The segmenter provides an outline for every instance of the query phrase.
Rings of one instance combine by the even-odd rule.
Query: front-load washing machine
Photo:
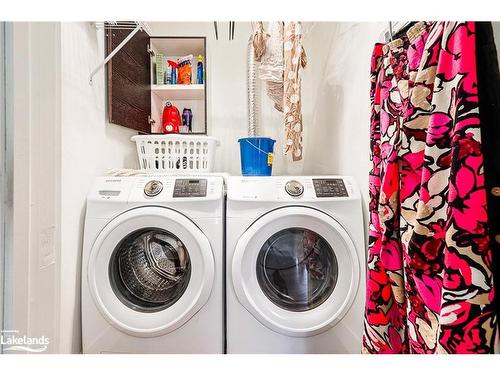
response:
[[[102,177],[97,179],[88,195],[82,265],[82,340],[84,353],[222,353],[224,348],[223,285],[223,250],[224,210],[223,181],[221,177],[208,176],[196,177],[150,176],[146,177]]]
[[[227,330],[227,353],[360,353],[363,325],[365,271],[365,245],[360,191],[351,177],[330,176],[302,177],[232,177],[228,179],[226,216]]]

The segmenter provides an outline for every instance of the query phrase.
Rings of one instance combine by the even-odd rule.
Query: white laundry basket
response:
[[[220,144],[217,138],[208,136],[169,134],[162,135],[137,135],[132,137],[131,140],[136,142],[140,168],[145,171],[158,172],[192,173],[199,172],[213,172],[215,153],[216,147]]]

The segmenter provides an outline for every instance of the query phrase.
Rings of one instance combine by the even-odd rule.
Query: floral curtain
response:
[[[474,22],[418,22],[405,35],[387,44],[375,46],[371,66],[371,130],[370,215],[367,293],[363,345],[364,353],[493,353],[497,336],[492,265],[492,248],[490,244],[479,110]]]

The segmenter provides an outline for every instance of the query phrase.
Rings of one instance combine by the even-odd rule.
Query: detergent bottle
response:
[[[162,119],[162,129],[163,133],[179,133],[179,129],[181,122],[181,117],[178,109],[170,102],[166,102],[166,104],[163,110]]]
[[[198,55],[197,72],[197,82],[198,84],[202,84],[204,83],[203,72],[203,59],[202,55]]]

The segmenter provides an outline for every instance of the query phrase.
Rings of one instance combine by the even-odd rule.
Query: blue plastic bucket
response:
[[[242,138],[238,140],[240,144],[241,167],[243,176],[270,176],[272,172],[273,156],[273,149],[276,141],[270,138],[260,137],[251,137],[249,138]]]

